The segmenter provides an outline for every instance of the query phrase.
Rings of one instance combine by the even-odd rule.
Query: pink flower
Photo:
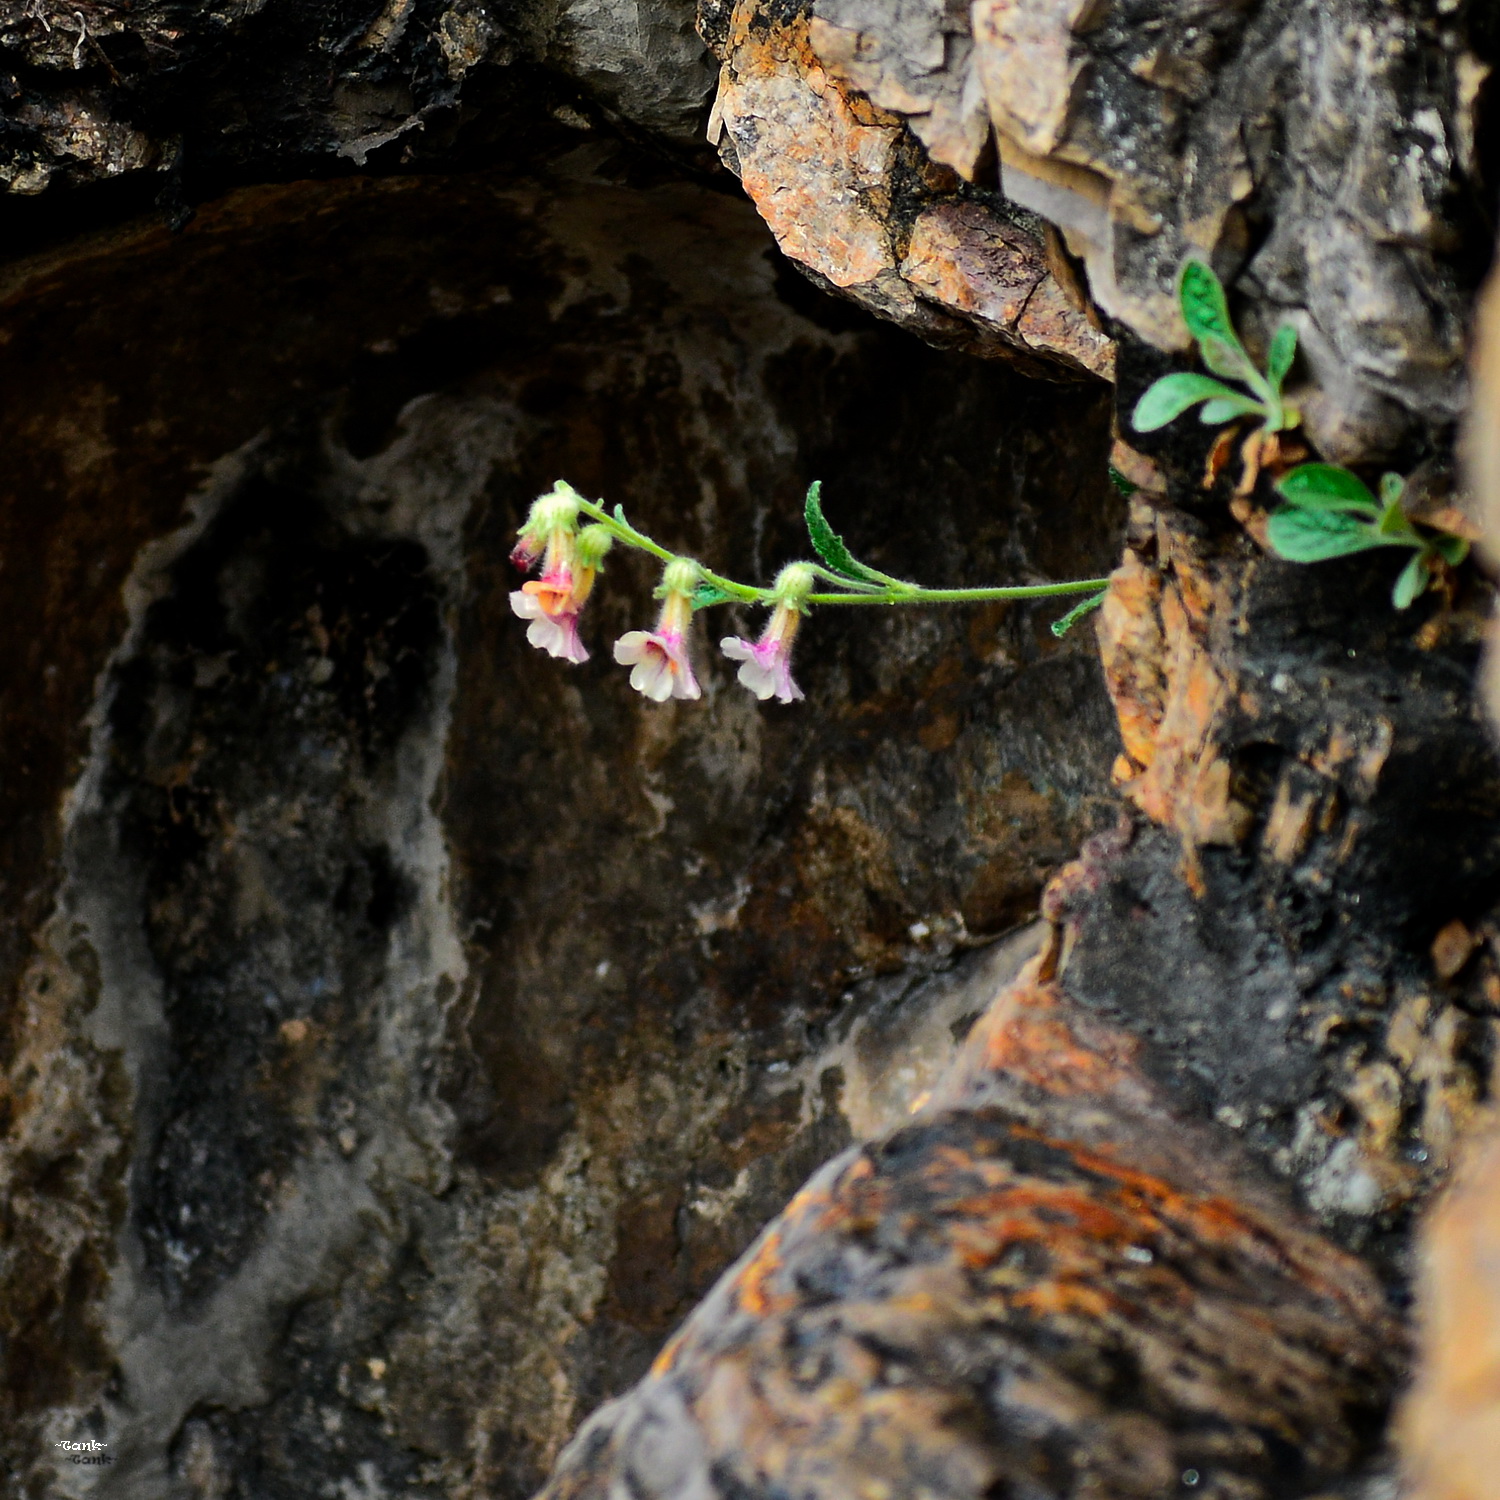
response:
[[[541,538],[526,532],[522,532],[509,556],[509,562],[521,572],[529,572],[543,555],[544,544]]]
[[[789,673],[791,648],[801,617],[797,609],[783,600],[777,603],[770,620],[758,641],[751,642],[739,637],[723,638],[720,649],[730,659],[739,661],[738,681],[763,701],[774,695],[782,704],[804,699],[804,695]]]
[[[510,594],[511,608],[517,616],[529,621],[527,639],[531,644],[555,657],[580,664],[590,658],[578,635],[577,618],[592,589],[596,569],[578,565],[573,555],[573,538],[565,533],[558,533],[548,542],[545,570],[540,579],[526,582],[521,589]]]
[[[686,636],[692,613],[691,600],[685,592],[668,590],[656,628],[652,631],[632,631],[621,637],[615,644],[614,653],[617,663],[631,666],[630,685],[654,702],[665,702],[668,698],[697,699],[702,695],[687,653]]]
[[[575,595],[572,578],[565,574],[544,576],[541,580],[527,582],[521,590],[510,593],[511,608],[517,616],[529,621],[527,636],[529,643],[554,657],[581,664],[590,658],[580,639],[577,626],[578,609],[568,607]]]

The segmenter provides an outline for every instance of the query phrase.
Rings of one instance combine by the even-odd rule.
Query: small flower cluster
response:
[[[612,516],[561,481],[533,504],[510,558],[520,570],[541,572],[509,595],[513,613],[528,622],[528,642],[553,656],[579,665],[590,658],[578,632],[578,620],[606,556],[615,542],[650,553],[665,565],[656,594],[662,605],[654,628],[627,632],[614,645],[615,661],[630,668],[630,685],[654,702],[702,697],[688,652],[692,614],[709,605],[732,602],[769,607],[772,614],[758,640],[726,636],[720,643],[724,656],[738,663],[738,679],[757,699],[790,703],[805,698],[791,674],[791,651],[802,619],[812,605],[950,603],[1089,592],[1084,608],[1099,602],[1106,579],[992,589],[932,590],[898,580],[855,561],[823,518],[816,484],[809,491],[805,510],[813,546],[828,565],[798,561],[782,569],[769,589],[742,584],[710,572],[695,559],[671,553],[627,522],[619,506]],[[834,586],[832,592],[814,593],[818,580]],[[1065,618],[1068,624],[1082,611],[1074,610]]]
[[[590,657],[578,634],[578,618],[614,538],[607,522],[596,522],[579,528],[581,498],[562,482],[533,505],[510,560],[526,572],[541,564],[541,575],[510,594],[513,613],[528,621],[528,642],[555,657],[580,664]],[[657,703],[671,698],[695,700],[702,695],[688,652],[688,634],[705,570],[692,558],[670,557],[657,592],[663,603],[654,629],[630,631],[614,644],[616,662],[631,667],[630,686]],[[738,680],[763,701],[773,696],[785,704],[805,697],[790,674],[790,649],[815,578],[811,566],[795,563],[782,571],[768,595],[774,611],[763,635],[754,642],[735,636],[723,638],[720,646],[726,656],[741,663]]]

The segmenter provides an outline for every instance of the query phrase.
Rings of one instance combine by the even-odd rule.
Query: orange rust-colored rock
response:
[[[785,253],[827,283],[876,312],[932,340],[1011,360],[1043,376],[1113,375],[1113,343],[1051,275],[1044,237],[1029,223],[1004,213],[998,194],[971,192],[946,168],[934,167],[904,120],[850,86],[815,49],[806,6],[788,13],[753,0],[739,0],[730,19],[709,135],[735,170]]]
[[[1190,849],[1205,844],[1236,845],[1249,829],[1249,812],[1232,796],[1230,767],[1214,734],[1234,698],[1234,686],[1208,640],[1208,617],[1214,606],[1213,585],[1189,547],[1181,543],[1154,568],[1132,551],[1115,573],[1101,613],[1099,636],[1106,679],[1119,719],[1126,751],[1140,771],[1123,784],[1128,797],[1154,822],[1177,829]]]
[[[1113,348],[1106,336],[1096,330],[1090,339],[1088,319],[1055,279],[1045,261],[1038,263],[1036,240],[976,202],[948,201],[923,211],[914,222],[899,273],[921,295],[983,328],[1005,328],[1030,349],[1072,354],[1096,374],[1109,378],[1113,372]]]
[[[1184,1484],[1223,1498],[1300,1494],[1359,1459],[1391,1390],[1401,1339],[1369,1271],[1298,1221],[1221,1135],[1177,1117],[1134,1063],[1134,1042],[1077,1010],[1062,989],[1044,981],[1046,955],[990,1008],[936,1099],[908,1125],[827,1165],[695,1312],[636,1390],[599,1410],[565,1452],[544,1497],[571,1500],[626,1492],[642,1497],[921,1495],[1158,1496]]]

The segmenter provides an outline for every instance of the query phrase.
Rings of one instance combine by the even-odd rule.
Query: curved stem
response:
[[[626,544],[647,552],[665,562],[671,561],[676,555],[639,531],[623,519],[623,512],[618,516],[612,516],[599,504],[579,497],[579,509],[592,519],[604,525],[612,535]]]
[[[774,596],[770,590],[742,584],[724,577],[704,568],[700,565],[701,578],[706,582],[739,601],[749,603],[770,603]]]
[[[841,592],[808,594],[807,603],[817,605],[880,604],[889,605],[967,603],[1044,598],[1096,591],[1109,585],[1107,577],[1046,584],[963,589],[930,589],[879,573],[882,584],[847,578],[815,563],[810,565],[819,577],[838,585]],[[579,497],[579,510],[607,528],[616,539],[669,563],[677,556],[626,521],[620,506],[612,516],[598,503]],[[743,584],[698,565],[702,580],[738,602],[767,605],[775,600],[771,590]]]

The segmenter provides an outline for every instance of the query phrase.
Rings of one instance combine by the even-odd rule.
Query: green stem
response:
[[[929,589],[907,585],[898,592],[893,590],[875,594],[809,594],[807,603],[817,605],[870,604],[904,605],[913,604],[972,603],[1053,597],[1101,590],[1109,585],[1108,577],[1045,584],[965,589]]]
[[[969,589],[929,589],[879,574],[887,583],[884,587],[844,578],[812,563],[819,576],[839,584],[846,592],[808,594],[809,605],[884,604],[888,605],[966,603],[1043,598],[1095,591],[1108,585],[1107,577],[1048,584]],[[625,521],[621,510],[613,516],[595,502],[579,497],[579,510],[607,528],[622,543],[647,552],[663,562],[671,562],[677,556]],[[773,602],[773,591],[739,583],[700,566],[701,580],[740,602],[762,604]]]
[[[672,560],[677,555],[669,551],[619,517],[610,515],[602,506],[580,496],[578,501],[580,509],[594,520],[604,525],[613,536],[629,545],[645,551],[665,562]]]

